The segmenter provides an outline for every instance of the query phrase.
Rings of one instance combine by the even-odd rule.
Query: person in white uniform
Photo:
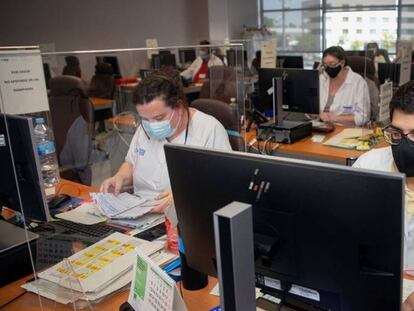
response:
[[[211,53],[209,47],[203,47],[199,49],[199,53],[197,57],[189,67],[185,70],[180,73],[182,77],[183,77],[187,80],[191,80],[191,82],[197,82],[200,80],[207,78],[208,68],[215,66],[223,66],[224,64],[222,60],[218,57]],[[210,45],[210,41],[204,40],[200,42],[200,45]]]
[[[390,104],[391,124],[384,129],[384,135],[385,139],[391,146],[382,148],[374,149],[364,154],[354,163],[353,167],[391,172],[400,172],[406,174],[406,182],[405,193],[406,201],[405,220],[406,224],[405,229],[405,258],[404,263],[405,269],[414,269],[414,223],[413,219],[414,211],[414,81],[411,81],[400,87],[394,95]],[[414,292],[404,304],[403,310],[409,310],[414,311]]]
[[[180,79],[171,77],[171,75],[161,71],[156,71],[138,85],[134,95],[137,111],[142,120],[141,124],[137,129],[124,162],[114,176],[107,179],[102,183],[100,191],[117,194],[126,187],[133,185],[134,193],[148,200],[156,200],[160,203],[153,208],[153,212],[164,212],[173,204],[173,200],[163,145],[168,142],[225,150],[231,150],[227,132],[221,124],[215,118],[187,106]]]
[[[320,116],[321,120],[328,122],[338,123],[349,126],[363,126],[369,121],[370,115],[370,100],[368,87],[366,81],[358,74],[354,72],[347,64],[347,58],[344,50],[338,46],[334,46],[325,50],[323,53],[320,78]]]

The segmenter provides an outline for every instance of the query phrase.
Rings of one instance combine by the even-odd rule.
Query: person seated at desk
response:
[[[350,126],[361,126],[365,124],[369,121],[370,113],[370,98],[367,84],[363,78],[352,70],[347,64],[347,58],[344,50],[338,46],[332,46],[324,51],[322,61],[320,79],[320,117],[322,121],[338,123]]]
[[[159,201],[158,205],[153,208],[153,212],[166,213],[166,209],[172,206],[173,200],[163,145],[168,142],[225,150],[231,150],[227,132],[221,124],[213,117],[188,106],[187,105],[178,72],[171,70],[167,72],[159,70],[142,80],[135,90],[134,99],[137,111],[142,120],[141,124],[137,129],[131,142],[125,161],[114,176],[105,180],[100,187],[100,191],[118,194],[122,188],[133,185],[134,193],[146,199]],[[176,221],[175,211],[172,207],[167,213],[172,223]],[[176,72],[176,77],[172,77],[172,71]]]
[[[385,140],[392,146],[382,148],[374,149],[364,154],[354,163],[353,167],[391,172],[400,172],[406,174],[406,180],[405,195],[406,201],[405,220],[407,224],[413,224],[414,204],[414,81],[411,81],[400,87],[394,95],[390,104],[391,124],[384,129],[384,134]],[[414,232],[406,230],[413,225],[405,226],[405,268],[412,269],[414,266],[414,241],[412,237]],[[414,292],[407,299],[404,304],[402,310],[407,311],[414,311]]]
[[[208,68],[214,66],[223,66],[224,64],[220,58],[215,55],[210,53],[210,47],[204,47],[199,49],[199,54],[197,57],[189,67],[181,73],[181,76],[185,78],[186,80],[190,80],[194,83],[196,83],[203,79],[207,78],[208,72]],[[210,45],[210,42],[206,40],[200,42],[200,45]]]

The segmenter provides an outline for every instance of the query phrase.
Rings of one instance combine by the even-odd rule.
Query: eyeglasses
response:
[[[399,130],[394,128],[390,125],[389,125],[383,129],[383,132],[385,140],[392,145],[400,145],[401,142],[403,138],[407,140],[409,146],[414,148],[414,132],[412,132],[405,134],[403,133]]]
[[[329,68],[327,67],[331,68],[335,68],[338,67],[341,63],[340,61],[336,63],[324,63],[321,65],[325,68]]]

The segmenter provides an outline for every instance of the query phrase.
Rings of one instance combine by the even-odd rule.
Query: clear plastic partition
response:
[[[127,300],[129,285],[132,277],[133,249],[138,246],[148,255],[153,255],[163,248],[164,244],[150,244],[125,234],[140,232],[149,226],[165,224],[165,214],[152,211],[162,203],[154,198],[169,187],[167,170],[153,172],[164,164],[148,162],[137,170],[137,157],[145,155],[150,140],[166,141],[170,138],[178,143],[208,147],[225,147],[208,145],[213,141],[222,141],[228,137],[233,149],[244,151],[245,89],[250,80],[245,79],[244,47],[240,43],[203,46],[174,46],[170,47],[42,53],[35,47],[26,48],[0,49],[1,82],[0,91],[0,144],[4,175],[1,180],[0,200],[5,227],[1,232],[21,253],[3,265],[9,270],[0,286],[0,297],[13,298],[6,294],[12,288],[22,293],[21,284],[31,293],[11,302],[22,308],[27,305],[50,309],[60,309],[64,305],[71,309],[99,309],[111,294],[119,295],[119,302]],[[118,172],[126,157],[134,175],[143,172],[137,184],[122,184],[120,196],[110,198],[97,194],[103,182]],[[216,124],[201,113],[214,116],[224,127],[226,137],[213,138],[208,135],[216,135]],[[191,123],[209,121],[210,131],[205,138],[189,131],[205,128]],[[160,113],[153,115],[153,110],[144,109],[153,103],[154,99],[160,98],[164,101],[158,109]],[[174,257],[168,254],[156,258],[161,266]],[[166,123],[169,134],[157,132],[156,126]],[[136,193],[147,183],[149,188],[148,192]],[[153,155],[151,159],[155,161],[164,155]],[[141,120],[147,121],[147,128],[143,127]],[[9,236],[21,237],[14,242]],[[141,83],[145,84],[137,93]]]

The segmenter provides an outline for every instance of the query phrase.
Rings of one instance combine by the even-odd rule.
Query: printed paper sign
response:
[[[399,41],[398,48],[399,53],[401,54],[401,58],[399,61],[401,67],[400,68],[400,76],[399,85],[402,85],[410,81],[411,71],[412,46],[412,43],[409,41]]]
[[[276,68],[276,49],[277,45],[276,40],[270,40],[266,41],[263,41],[261,45],[261,68]]]
[[[151,38],[153,39],[146,39],[146,47],[149,48],[154,48],[158,47],[158,43],[156,38]],[[157,49],[152,49],[154,50],[149,50],[147,51],[147,55],[148,59],[151,59],[153,54],[158,54],[159,50]]]
[[[0,110],[5,113],[12,114],[26,114],[44,111],[48,111],[49,107],[46,87],[40,50],[36,47],[24,47],[13,49],[0,49]]]

